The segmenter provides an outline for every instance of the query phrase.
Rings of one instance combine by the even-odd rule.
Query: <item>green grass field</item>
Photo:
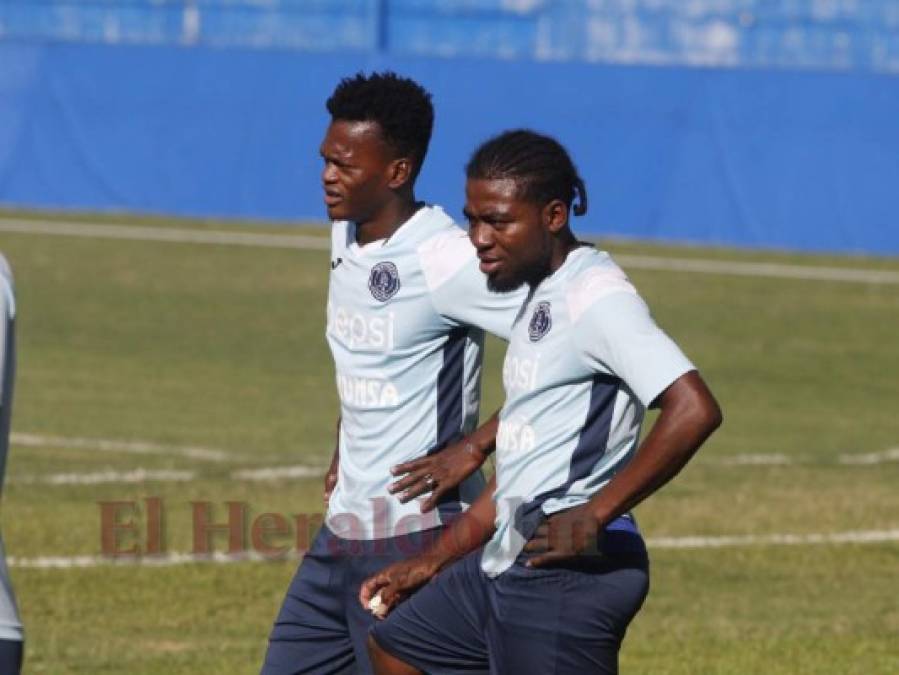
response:
[[[332,368],[323,333],[328,256],[320,251],[97,239],[0,232],[0,247],[15,268],[19,306],[19,378],[1,523],[8,555],[26,563],[42,557],[98,556],[101,552],[100,502],[163,499],[167,551],[188,553],[192,548],[191,502],[211,502],[216,520],[226,518],[226,502],[244,502],[250,519],[269,511],[291,516],[321,511],[319,477],[250,481],[233,477],[239,470],[283,466],[323,467],[329,457],[337,408]],[[899,449],[899,285],[632,270],[632,278],[661,322],[699,366],[724,407],[726,423],[681,476],[637,511],[647,537],[808,534],[899,530],[899,453],[883,454],[874,464],[847,463],[846,458]],[[653,550],[652,590],[625,643],[621,667],[624,673],[897,673],[899,665],[899,543],[763,544]],[[27,631],[27,673],[254,673],[259,668],[267,633],[297,561],[54,568],[14,567],[12,573]],[[899,271],[899,260],[824,257],[608,243],[611,253],[783,262]],[[72,484],[73,475],[136,471],[178,471],[184,479]],[[485,384],[485,413],[501,403],[498,373],[503,346],[490,343]],[[260,226],[148,220],[137,224],[259,232]],[[265,232],[295,234],[298,230],[267,225]],[[185,446],[212,449],[218,453],[184,453]],[[225,552],[228,539],[218,534],[214,549]]]

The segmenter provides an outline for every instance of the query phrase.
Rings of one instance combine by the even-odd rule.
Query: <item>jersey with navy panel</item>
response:
[[[16,309],[12,274],[6,259],[0,253],[0,487],[2,485],[9,446],[9,441],[15,368],[15,321]],[[2,537],[0,537],[0,640],[23,640],[23,632],[6,565]]]
[[[496,533],[485,548],[481,567],[490,576],[497,576],[510,567],[545,516],[585,503],[629,461],[637,446],[645,410],[674,380],[694,368],[674,342],[655,324],[648,309],[624,273],[607,254],[584,245],[570,252],[562,266],[532,290],[514,323],[502,373],[506,398],[501,414],[496,453]]]
[[[490,293],[469,237],[438,207],[423,206],[388,239],[359,246],[353,223],[335,222],[332,231],[332,255],[327,314],[327,339],[333,355],[341,407],[339,479],[330,499],[326,523],[335,534],[346,539],[381,539],[442,524],[475,498],[485,484],[478,471],[449,494],[430,514],[421,514],[418,502],[403,505],[387,492],[391,466],[430,454],[473,430],[478,422],[480,377],[485,329],[506,340],[525,294]]]

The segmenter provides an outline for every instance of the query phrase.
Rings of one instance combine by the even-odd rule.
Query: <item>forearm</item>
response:
[[[493,498],[496,488],[496,480],[494,476],[477,499],[467,511],[454,520],[452,524],[443,531],[435,544],[423,553],[423,557],[430,559],[435,573],[488,541],[495,531],[496,508]]]
[[[464,438],[465,447],[467,452],[472,453],[476,452],[481,454],[485,458],[494,452],[499,423],[499,410],[497,410],[487,421],[470,434]]]
[[[341,418],[338,417],[336,428],[336,434],[334,448],[329,467],[325,475],[324,482],[324,489],[323,498],[326,506],[327,506],[331,495],[338,481],[339,467],[339,442]]]
[[[661,412],[653,428],[641,444],[631,462],[591,499],[590,507],[598,522],[603,526],[630,510],[659,489],[679,473],[706,439],[722,423],[721,410],[697,373],[691,373],[681,378],[686,381],[676,391],[663,394]]]
[[[432,454],[391,467],[392,475],[401,477],[387,487],[390,494],[398,494],[401,502],[405,503],[427,493],[431,494],[421,503],[421,512],[427,512],[435,508],[448,493],[480,468],[495,448],[496,439],[499,423],[499,412],[496,412],[482,425],[472,433]]]
[[[338,417],[336,423],[335,432],[334,447],[328,473],[331,474],[336,474],[339,466],[339,450],[340,440],[341,417]]]

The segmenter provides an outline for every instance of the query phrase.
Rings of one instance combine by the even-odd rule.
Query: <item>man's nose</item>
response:
[[[337,176],[336,167],[330,163],[326,163],[323,168],[321,176],[322,182],[326,184],[335,182]]]
[[[493,238],[489,228],[482,225],[474,224],[469,227],[469,236],[472,243],[478,250],[481,250],[489,248],[493,245]]]

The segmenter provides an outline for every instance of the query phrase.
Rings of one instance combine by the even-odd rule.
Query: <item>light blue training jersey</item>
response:
[[[9,446],[9,441],[15,366],[15,339],[14,322],[16,311],[12,273],[6,259],[0,253],[0,489],[2,485]],[[0,536],[0,639],[22,641],[23,633],[7,569],[2,538]]]
[[[401,504],[396,496],[388,495],[392,466],[432,453],[473,430],[478,422],[480,377],[485,329],[505,340],[526,293],[496,294],[487,289],[485,276],[479,271],[476,252],[467,235],[437,206],[423,206],[389,238],[359,246],[353,223],[341,221],[333,223],[331,266],[327,312],[327,339],[333,355],[341,407],[339,480],[329,502],[326,524],[336,535],[349,539],[382,539],[440,525],[474,500],[486,484],[478,471],[429,514],[420,514],[420,503]]]
[[[607,254],[584,245],[570,252],[562,266],[530,292],[514,323],[503,370],[506,400],[501,413],[496,452],[496,533],[486,546],[481,562],[484,572],[493,578],[510,567],[544,516],[585,503],[629,461],[637,445],[644,413],[652,401],[680,376],[695,368],[676,345],[654,322],[647,307],[622,271]]]

